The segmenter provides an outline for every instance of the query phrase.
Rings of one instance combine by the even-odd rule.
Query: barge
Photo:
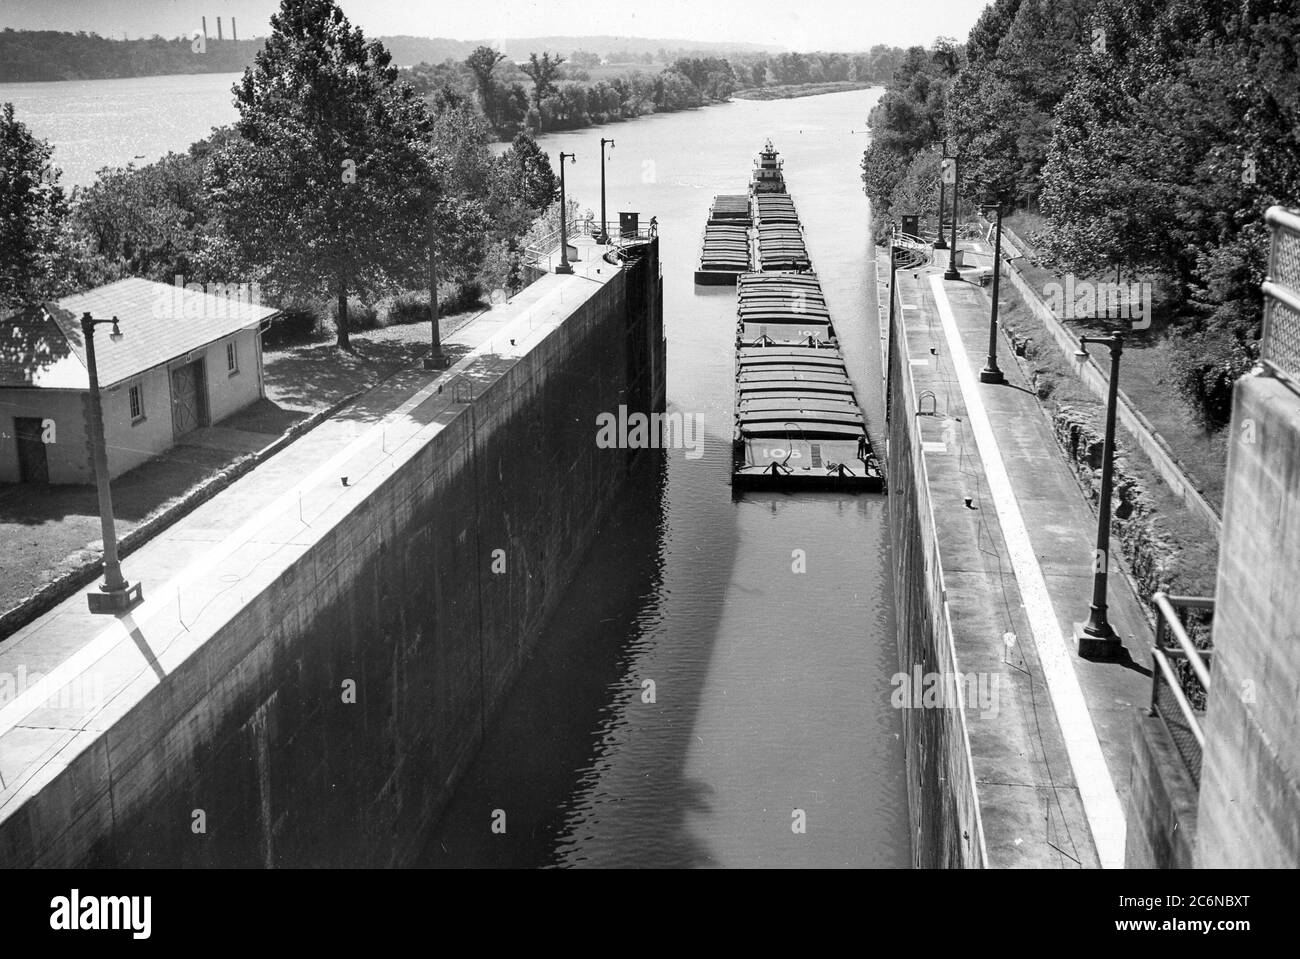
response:
[[[738,276],[750,269],[752,264],[750,230],[752,222],[750,199],[747,195],[718,195],[714,200],[702,239],[699,269],[695,273],[695,283],[699,285],[734,285]]]
[[[827,302],[803,241],[803,231],[792,198],[785,192],[781,165],[769,140],[764,149],[751,187],[756,231],[756,269],[737,278],[736,391],[732,481],[733,489],[801,490],[826,489],[883,492],[884,473],[871,445],[864,417],[840,349]],[[757,174],[775,170],[781,189],[772,188],[776,177]]]

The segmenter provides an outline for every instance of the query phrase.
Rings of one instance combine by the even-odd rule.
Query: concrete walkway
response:
[[[903,307],[894,321],[905,325],[910,367],[917,394],[932,391],[937,416],[918,416],[949,603],[963,669],[1022,669],[1029,680],[1017,688],[1025,750],[1019,757],[998,756],[1009,735],[972,727],[971,739],[991,861],[998,865],[1122,865],[1134,714],[1150,698],[1149,652],[1152,635],[1131,583],[1112,563],[1109,596],[1111,622],[1124,641],[1131,660],[1101,664],[1079,659],[1073,643],[1074,623],[1088,618],[1097,520],[1055,440],[1047,418],[1014,357],[999,337],[999,361],[1007,381],[1004,386],[977,382],[987,354],[990,302],[975,266],[959,281],[944,281],[940,268],[900,271],[897,278]],[[1045,859],[1022,848],[1033,837],[1052,851]],[[1025,836],[1036,816],[1043,823],[1040,837]],[[1007,777],[1025,776],[1019,789]],[[1013,807],[1033,802],[1038,811]]]
[[[277,577],[427,440],[466,408],[460,404],[510,367],[602,285],[583,276],[550,276],[543,277],[509,302],[488,311],[447,340],[448,354],[462,357],[443,373],[412,370],[393,376],[177,522],[122,562],[127,580],[144,584],[144,603],[119,617],[91,615],[83,591],[0,643],[0,822],[21,809],[24,800],[53,780],[84,749],[112,750],[104,735],[261,590],[271,588]],[[71,795],[66,806],[70,828],[76,803]],[[605,263],[604,280],[619,271]]]

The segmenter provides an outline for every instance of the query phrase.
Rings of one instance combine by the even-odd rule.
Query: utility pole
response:
[[[958,253],[956,231],[957,226],[958,208],[959,158],[955,156],[947,158],[951,164],[952,194],[952,218],[949,265],[944,275],[944,280],[960,280],[961,276],[956,265],[956,260]]]
[[[116,342],[123,338],[117,316],[107,320],[96,320],[86,311],[81,319],[89,378],[90,435],[92,462],[97,488],[104,552],[103,564],[104,580],[97,590],[87,594],[89,611],[96,614],[112,614],[126,611],[142,600],[141,584],[129,584],[121,573],[115,530],[94,337],[95,325],[111,324],[110,339]]]
[[[605,154],[604,149],[607,142],[611,149],[614,147],[614,139],[601,138],[600,142],[601,148],[601,227],[597,242],[606,246],[609,242],[606,212],[606,185]]]
[[[936,250],[943,250],[948,248],[943,235],[943,229],[945,206],[945,199],[946,189],[941,170],[939,189],[938,219],[937,232],[938,236],[932,248]],[[941,162],[947,155],[947,141],[945,138],[942,142]]]
[[[1005,377],[998,364],[997,357],[998,318],[999,304],[999,281],[1001,269],[1000,251],[1002,230],[1002,199],[1000,195],[992,207],[984,206],[983,213],[991,209],[996,210],[996,235],[993,260],[992,299],[989,333],[989,343],[986,364],[979,374],[980,382],[994,384],[1005,384]]]
[[[437,228],[436,223],[436,202],[434,192],[430,191],[428,195],[428,257],[429,291],[431,319],[431,347],[429,356],[425,358],[423,365],[426,370],[438,370],[446,368],[447,364],[440,337],[438,293],[437,288],[438,283],[436,249]]]
[[[1086,624],[1076,624],[1075,635],[1079,656],[1090,659],[1115,659],[1122,648],[1122,643],[1109,622],[1107,599],[1111,510],[1114,458],[1115,428],[1120,362],[1124,341],[1123,333],[1118,331],[1108,337],[1081,336],[1079,350],[1073,355],[1080,360],[1087,360],[1087,347],[1089,343],[1107,346],[1110,350],[1111,366],[1109,379],[1096,545],[1094,553],[1094,580],[1089,619]]]
[[[576,163],[576,158],[574,154],[559,153],[560,177],[561,261],[554,271],[558,274],[573,274],[573,269],[568,260],[567,253],[567,206],[564,167],[566,157],[571,161]]]

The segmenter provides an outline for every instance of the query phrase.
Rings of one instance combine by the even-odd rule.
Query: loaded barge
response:
[[[750,228],[753,222],[748,195],[718,195],[714,200],[702,239],[699,269],[695,273],[695,283],[701,285],[734,285],[738,276],[751,268]]]
[[[737,279],[736,392],[732,482],[734,489],[840,489],[883,492],[883,472],[869,441],[866,424],[840,349],[825,297],[803,241],[803,232],[792,200],[785,192],[782,166],[769,140],[761,156],[750,188],[756,224],[757,271],[743,274]]]

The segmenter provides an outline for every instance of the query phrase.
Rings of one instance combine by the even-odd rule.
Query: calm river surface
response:
[[[184,152],[190,144],[207,136],[213,127],[231,123],[238,118],[231,90],[240,73],[226,73],[98,80],[0,84],[0,103],[13,102],[16,118],[27,125],[33,134],[54,144],[53,162],[64,172],[60,182],[66,187],[90,185],[100,167],[150,163],[170,152]]]
[[[607,168],[609,217],[627,209],[659,218],[668,349],[668,409],[703,417],[708,442],[700,459],[674,449],[643,470],[596,542],[424,855],[429,865],[688,866],[908,866],[909,848],[900,718],[889,705],[890,677],[897,671],[885,498],[872,496],[751,494],[733,502],[728,481],[734,373],[735,289],[697,291],[692,281],[700,235],[714,194],[745,192],[755,155],[768,135],[778,148],[859,394],[874,428],[882,425],[875,303],[868,279],[867,205],[859,177],[865,122],[878,90],[781,101],[741,102],[542,138],[554,164],[560,150],[578,155],[566,173],[570,196],[599,213],[599,138],[614,137]],[[807,573],[792,573],[793,550],[806,552]],[[807,813],[807,833],[791,831],[796,808]],[[489,829],[496,809],[506,812],[506,834]],[[654,680],[655,704],[643,703],[644,681]]]
[[[875,496],[750,494],[733,501],[728,480],[734,369],[735,289],[696,290],[692,281],[700,234],[713,195],[745,192],[755,154],[769,135],[783,155],[787,176],[849,365],[875,433],[883,425],[873,275],[868,273],[867,205],[858,176],[867,116],[878,89],[783,101],[740,102],[542,138],[554,161],[561,150],[578,154],[567,173],[570,196],[599,213],[599,137],[617,140],[607,165],[609,216],[628,209],[659,218],[668,349],[668,409],[698,416],[705,426],[704,454],[693,460],[677,449],[644,462],[579,569],[564,601],[422,856],[427,865],[604,866],[908,866],[909,846],[900,716],[889,706],[890,678],[897,669],[885,498]],[[235,119],[229,91],[235,74],[0,86],[0,102],[12,100],[19,118],[52,144],[66,184],[89,183],[100,166],[152,161]],[[506,812],[506,833],[490,830],[495,809]],[[806,555],[806,574],[792,572],[795,549]],[[806,815],[806,833],[792,832],[794,810]],[[653,681],[655,703],[642,702],[646,680]]]

